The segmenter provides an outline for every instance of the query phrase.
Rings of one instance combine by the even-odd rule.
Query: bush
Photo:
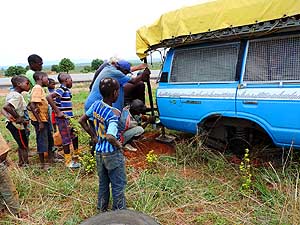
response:
[[[81,70],[79,71],[82,73],[87,73],[92,71],[92,68],[89,66],[83,66],[85,67]]]
[[[58,73],[60,72],[60,69],[58,65],[52,65],[51,67],[51,71]]]
[[[99,59],[94,59],[91,63],[91,70],[92,68],[91,72],[93,70],[94,71],[98,69],[99,67],[99,66],[103,64],[103,60]]]
[[[11,76],[25,74],[26,72],[25,68],[24,68],[21,66],[10,66],[5,72],[5,76]]]

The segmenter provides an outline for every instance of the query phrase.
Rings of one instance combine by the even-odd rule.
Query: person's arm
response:
[[[39,124],[39,131],[43,129],[44,128],[44,124],[41,120],[40,116],[39,115],[40,111],[38,107],[37,106],[38,103],[34,102],[30,102],[30,107],[33,114],[37,120],[37,121]]]
[[[131,72],[136,72],[134,71],[142,70],[148,67],[147,63],[143,63],[135,66],[131,66]]]
[[[146,82],[150,79],[150,75],[151,73],[149,69],[147,68],[145,68],[145,69],[141,75],[137,76],[136,77],[131,79],[129,82],[134,84],[140,82],[138,81],[142,81]]]
[[[156,119],[156,118],[157,117],[153,116],[142,115],[141,118],[142,121],[144,122],[141,126],[145,129],[148,124],[154,124]]]
[[[6,103],[3,107],[4,112],[2,113],[5,114],[5,112],[6,112],[12,116],[14,118],[11,118],[13,122],[19,123],[23,123],[25,122],[24,118],[23,118],[16,112],[15,108],[12,104],[8,103]],[[11,119],[9,118],[8,118],[9,120]]]
[[[90,127],[87,122],[89,118],[85,113],[79,120],[79,123],[86,132],[90,135],[93,140],[94,143],[97,143],[98,141],[97,135],[96,134],[94,130],[90,128]]]
[[[54,102],[54,100],[53,99],[57,97],[62,97],[55,92],[53,92],[49,94],[46,98],[48,102],[52,108],[52,110],[56,113],[56,117],[60,117],[58,118],[64,117],[64,116],[63,112],[61,112]]]
[[[115,121],[110,121],[108,127],[106,135],[106,140],[107,138],[108,142],[114,146],[115,146],[119,149],[123,149],[121,148],[123,147],[121,142],[116,138],[118,131],[118,123]]]

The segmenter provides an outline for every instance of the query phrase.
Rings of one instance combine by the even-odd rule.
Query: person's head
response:
[[[59,73],[58,76],[58,80],[60,84],[62,84],[68,88],[71,88],[72,86],[72,79],[70,75],[71,74],[65,73]]]
[[[119,90],[120,86],[118,81],[116,79],[112,78],[105,78],[101,80],[99,86],[100,92],[104,100],[105,99],[109,99],[112,101],[110,102],[115,102],[117,99],[119,95]]]
[[[49,84],[48,83],[48,88],[53,89],[55,89],[55,80],[51,78],[48,78]]]
[[[34,73],[33,77],[37,84],[38,84],[44,87],[47,87],[49,82],[48,79],[48,75],[46,73],[39,71],[38,71]]]
[[[43,62],[42,58],[39,55],[33,54],[29,56],[28,59],[28,63],[31,70],[36,71],[41,71],[42,69]]]
[[[115,67],[119,70],[126,75],[126,74],[131,73],[131,64],[127,61],[123,60],[119,60],[115,63]]]
[[[111,56],[108,62],[109,64],[114,65],[120,60],[118,57],[114,56],[112,58]]]
[[[136,99],[132,101],[130,105],[130,113],[133,115],[145,114],[146,113],[146,109],[147,109],[144,103],[144,102],[139,99]]]
[[[20,92],[25,91],[27,91],[27,93],[30,89],[29,81],[27,77],[21,75],[17,75],[12,77],[11,82],[15,90]]]

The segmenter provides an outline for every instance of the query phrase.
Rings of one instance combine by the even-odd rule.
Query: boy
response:
[[[2,113],[7,117],[6,127],[11,133],[18,145],[18,151],[19,161],[18,165],[21,167],[24,166],[28,166],[29,163],[28,158],[28,136],[26,135],[26,131],[28,123],[25,119],[26,103],[21,93],[25,91],[25,92],[29,91],[30,86],[29,85],[29,80],[24,76],[14,76],[11,80],[13,88],[7,96],[5,105],[3,106]]]
[[[80,163],[73,161],[70,152],[70,144],[73,143],[74,154],[77,159],[79,154],[78,147],[78,137],[75,135],[74,130],[70,125],[69,117],[73,117],[72,106],[72,95],[70,89],[72,86],[72,79],[70,75],[66,73],[60,73],[58,76],[58,80],[61,85],[58,89],[48,95],[47,99],[50,105],[56,114],[56,124],[59,130],[60,134],[62,138],[62,142],[64,151],[65,163],[66,167],[73,168],[80,168]],[[55,103],[53,102],[55,98]]]
[[[136,99],[131,102],[131,104],[123,108],[120,118],[119,123],[119,129],[121,132],[121,142],[122,142],[124,146],[124,150],[133,151],[137,151],[137,149],[135,148],[130,144],[133,138],[136,138],[141,136],[144,132],[144,128],[150,123],[154,123],[156,118],[152,116],[148,116],[144,115],[146,112],[146,107],[143,101],[139,99]],[[144,122],[143,124],[141,123]]]
[[[43,60],[39,55],[33,54],[28,57],[28,62],[30,70],[29,69],[26,73],[26,76],[29,80],[30,84],[30,89],[32,89],[33,88],[35,84],[35,80],[34,80],[33,76],[35,72],[40,71],[42,70]]]
[[[6,142],[0,132],[0,213],[6,209],[7,208],[10,213],[16,216],[21,216],[19,215],[20,211],[20,207],[19,203],[18,194],[16,190],[16,188],[9,175],[6,164],[6,159],[8,152],[9,148]],[[28,85],[29,87],[29,82]]]
[[[37,149],[42,169],[48,169],[49,165],[45,163],[45,158],[44,153],[48,151],[48,159],[49,163],[53,163],[53,150],[52,152],[53,144],[53,140],[51,128],[51,124],[49,122],[48,103],[46,99],[46,95],[43,87],[48,87],[48,75],[43,72],[35,72],[33,76],[36,83],[32,90],[30,100],[30,107],[31,111],[29,115],[36,132],[36,137]]]
[[[117,80],[110,78],[106,78],[101,81],[99,87],[103,100],[99,100],[94,103],[79,120],[80,125],[90,134],[96,144],[95,151],[96,149],[96,156],[97,168],[99,179],[98,203],[97,208],[102,212],[107,211],[109,202],[110,194],[109,186],[111,183],[113,202],[112,209],[114,210],[126,208],[125,195],[126,178],[125,167],[125,160],[121,149],[122,145],[118,138],[119,138],[118,125],[118,120],[120,115],[120,111],[112,106],[112,105],[117,99],[119,95],[119,90],[120,86]],[[90,117],[93,118],[95,126],[95,131],[89,127],[87,122]]]
[[[50,117],[54,133],[56,133],[57,130],[56,125],[55,117],[55,113],[52,109],[51,107],[50,109],[51,113]],[[51,78],[48,78],[49,81],[48,88],[49,93],[53,93],[55,90],[55,80]]]

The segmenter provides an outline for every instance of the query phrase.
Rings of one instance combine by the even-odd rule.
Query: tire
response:
[[[135,211],[131,210],[115,210],[117,211],[112,211],[98,214],[82,222],[81,225],[161,225],[149,216],[140,212]]]

